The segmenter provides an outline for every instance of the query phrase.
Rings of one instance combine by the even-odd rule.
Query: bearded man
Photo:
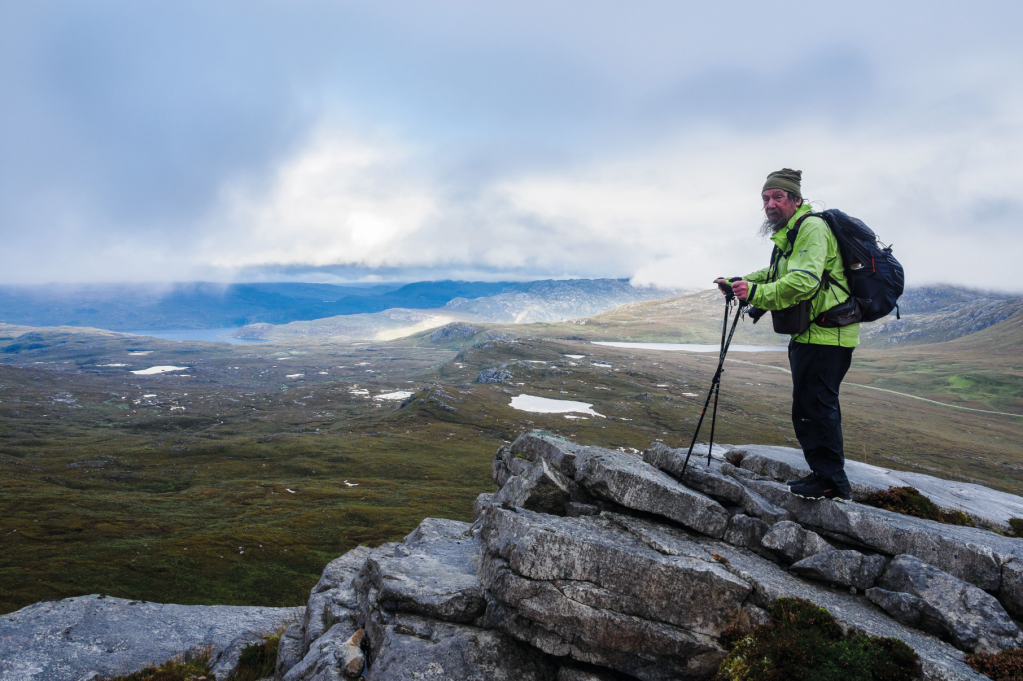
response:
[[[859,323],[836,327],[819,326],[824,313],[847,301],[850,289],[836,238],[824,220],[813,215],[801,192],[801,171],[786,168],[769,174],[761,193],[766,218],[760,231],[775,244],[771,266],[732,281],[732,289],[736,297],[761,310],[769,310],[774,315],[786,314],[789,320],[802,314],[803,322],[795,324],[788,348],[793,385],[792,422],[811,474],[788,482],[791,492],[804,498],[851,500],[851,486],[844,470],[844,453],[838,388],[850,366],[853,349],[859,344]],[[780,317],[775,316],[776,331]]]

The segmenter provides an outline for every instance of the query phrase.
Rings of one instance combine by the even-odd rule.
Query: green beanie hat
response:
[[[769,174],[761,192],[771,189],[780,189],[802,198],[801,189],[801,171],[784,168],[782,170],[776,171]]]

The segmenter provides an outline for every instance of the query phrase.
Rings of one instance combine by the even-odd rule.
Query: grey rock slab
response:
[[[844,542],[869,548],[889,555],[910,554],[984,590],[997,591],[1001,581],[1001,564],[1023,549],[1023,540],[1004,537],[983,529],[941,524],[856,503],[842,503],[826,500],[817,501],[805,500],[789,493],[782,483],[747,480],[746,484],[773,502],[789,510],[800,524],[826,535],[834,536]]]
[[[318,585],[313,590],[304,612],[303,625],[303,655],[312,643],[336,624],[343,623],[346,627],[354,629],[355,615],[358,605],[359,598],[353,583],[359,572],[372,555],[391,555],[399,544],[391,541],[373,549],[359,546],[329,563]],[[335,584],[332,588],[316,591],[321,585],[330,586]]]
[[[76,681],[94,672],[102,676],[123,675],[153,664],[161,664],[177,654],[204,646],[211,646],[216,657],[238,636],[247,631],[272,633],[301,617],[303,609],[229,606],[192,606],[150,603],[91,595],[50,602],[40,602],[0,617],[0,681]]]
[[[747,515],[760,518],[772,524],[781,520],[791,519],[791,514],[740,483],[734,477],[724,474],[721,469],[725,466],[733,467],[726,463],[722,465],[714,460],[709,467],[705,458],[693,456],[685,467],[685,473],[682,472],[686,457],[687,449],[672,449],[660,443],[656,443],[643,453],[644,461],[661,470],[691,488],[708,495],[725,499],[741,506]]]
[[[318,593],[344,585],[348,585],[361,568],[371,551],[370,547],[358,546],[339,557],[329,562],[324,569],[318,582],[312,589],[312,593]]]
[[[911,555],[899,555],[892,560],[878,581],[878,586],[886,591],[906,593],[923,601],[927,606],[921,613],[938,622],[958,648],[970,652],[998,653],[1002,650],[1023,645],[1023,636],[1016,625],[993,596]]]
[[[1023,616],[1023,558],[1013,558],[1002,565],[1002,578],[998,593],[999,599],[1005,609],[1018,618]]]
[[[519,474],[509,476],[494,496],[492,504],[517,506],[541,512],[563,514],[566,504],[572,501],[583,501],[588,497],[581,492],[575,482],[565,476],[542,457],[523,467]]]
[[[301,623],[292,623],[282,634],[278,646],[277,662],[274,679],[280,681],[286,673],[302,660],[305,652],[303,637],[303,629]]]
[[[984,681],[986,677],[974,671],[963,662],[963,653],[937,637],[894,620],[864,598],[801,579],[782,568],[749,551],[710,539],[700,538],[699,542],[705,550],[716,552],[729,561],[724,567],[754,587],[748,603],[767,609],[779,597],[804,598],[828,610],[846,630],[881,637],[894,637],[903,641],[917,652],[921,659],[925,679],[947,681]]]
[[[765,521],[742,514],[737,514],[730,519],[723,540],[731,544],[757,551],[761,546],[761,541],[770,527]]]
[[[368,681],[402,681],[406,680],[439,681],[556,681],[556,665],[539,650],[517,641],[503,633],[470,626],[443,622],[398,612],[386,622],[378,623],[372,663],[365,675]]]
[[[660,515],[709,536],[722,537],[730,516],[723,506],[706,495],[689,488],[632,454],[610,450],[591,448],[577,463],[576,480],[593,495],[627,508]]]
[[[416,528],[403,539],[403,544],[407,544],[419,542],[428,542],[443,539],[456,539],[467,535],[471,527],[471,523],[439,518],[424,518]]]
[[[446,621],[462,623],[470,622],[483,613],[486,605],[482,587],[477,577],[477,566],[481,545],[478,538],[466,535],[470,524],[426,519],[421,526],[391,552],[375,552],[368,557],[354,585],[361,598],[372,588],[381,607],[392,612],[408,612]]]
[[[305,656],[283,676],[283,681],[347,681],[344,669],[346,662],[344,643],[356,632],[350,623],[339,623],[334,625],[311,644]]]
[[[886,563],[885,557],[880,555],[867,556],[855,550],[830,550],[807,557],[793,564],[789,569],[796,574],[817,581],[854,587],[862,592],[871,587],[884,570]]]
[[[553,655],[571,657],[579,661],[612,667],[641,679],[664,679],[711,674],[725,654],[714,637],[741,620],[741,607],[751,587],[735,577],[680,530],[644,520],[604,513],[599,516],[567,518],[493,507],[484,514],[481,535],[486,546],[481,562],[481,579],[494,599],[480,623],[498,628]]]
[[[795,562],[822,552],[830,551],[834,548],[813,531],[807,530],[797,523],[790,521],[781,521],[770,527],[761,540],[761,546],[771,550],[789,562]]]
[[[947,632],[940,619],[932,616],[932,612],[925,601],[915,596],[902,592],[889,591],[878,587],[867,589],[865,594],[868,599],[883,609],[892,617],[901,623],[916,627],[940,635]]]
[[[512,444],[509,450],[512,457],[520,457],[528,461],[546,460],[567,478],[574,479],[576,472],[576,457],[590,448],[552,434],[541,431],[528,431],[519,436]]]
[[[892,487],[910,486],[917,489],[937,505],[943,508],[963,511],[981,525],[1004,531],[1009,531],[1008,520],[1013,517],[1023,517],[1023,497],[991,489],[982,485],[944,479],[923,473],[902,471],[846,459],[846,472],[852,484],[854,499],[861,501],[874,492]],[[804,475],[810,471],[800,449],[757,445],[732,446],[733,453],[743,452],[746,456],[741,463],[742,468],[782,481]]]
[[[494,505],[495,493],[480,493],[475,500],[473,506],[473,516],[474,520],[478,519],[482,514],[484,510],[490,506]]]

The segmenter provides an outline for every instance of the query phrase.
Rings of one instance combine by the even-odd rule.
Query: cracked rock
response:
[[[885,591],[907,594],[919,600],[901,599],[891,611],[884,607],[894,600],[886,594],[868,593],[869,598],[901,621],[911,621],[918,616],[920,628],[948,635],[955,646],[969,652],[995,653],[1023,644],[1023,637],[1016,625],[993,596],[913,556],[904,554],[894,557],[878,581],[878,586]]]
[[[772,526],[761,540],[761,545],[766,548],[785,558],[789,562],[795,562],[822,552],[831,551],[832,547],[816,533],[805,529],[796,522],[788,521],[782,521]]]
[[[886,559],[880,555],[866,556],[855,550],[828,550],[802,559],[790,566],[791,571],[801,576],[818,581],[854,587],[862,592],[869,589],[885,569]]]

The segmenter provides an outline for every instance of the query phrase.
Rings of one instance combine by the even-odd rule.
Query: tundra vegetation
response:
[[[39,600],[91,593],[186,604],[291,605],[302,603],[327,561],[356,546],[400,539],[428,515],[469,521],[476,494],[494,489],[490,473],[493,449],[529,428],[542,428],[586,443],[639,452],[657,440],[674,447],[687,445],[717,358],[712,354],[648,352],[592,345],[588,338],[631,340],[627,316],[651,302],[619,308],[620,320],[510,326],[480,324],[472,335],[429,332],[390,342],[345,342],[313,336],[252,345],[165,341],[87,329],[0,326],[0,468],[0,612],[9,612]],[[849,385],[842,395],[848,457],[869,463],[963,479],[1018,493],[1023,489],[1023,418],[958,409]],[[976,409],[1023,414],[1023,336],[1020,314],[976,333],[949,342],[857,351],[849,381]],[[736,354],[726,363],[716,440],[794,446],[784,352]],[[510,408],[511,396],[524,394],[591,403],[598,416],[529,413]],[[720,311],[692,323],[707,337],[657,339],[712,342]],[[476,383],[480,371],[498,368],[512,376],[498,383]],[[144,377],[130,372],[162,364],[189,369]],[[414,392],[407,404],[373,397],[400,391]],[[950,380],[950,376],[970,376],[971,386]]]

